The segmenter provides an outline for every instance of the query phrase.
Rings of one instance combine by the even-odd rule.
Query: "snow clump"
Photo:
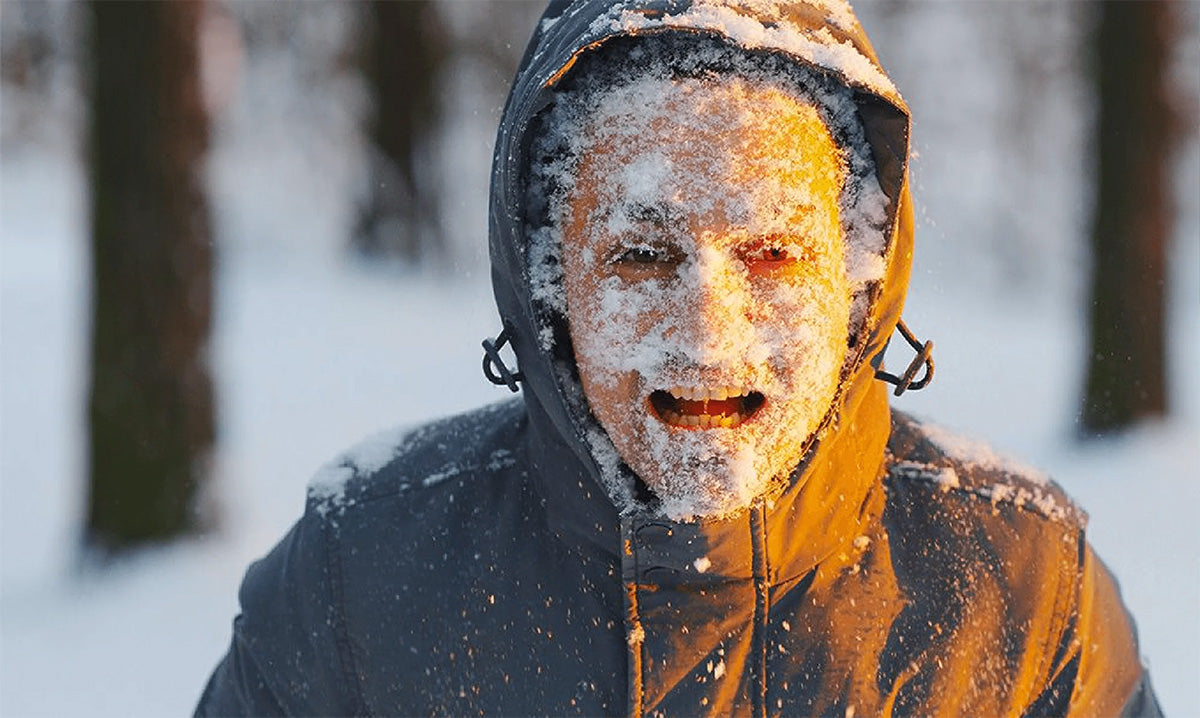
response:
[[[813,65],[837,72],[849,82],[885,96],[898,94],[894,84],[876,65],[850,42],[839,40],[827,27],[803,27],[788,20],[785,10],[796,3],[776,0],[741,0],[733,4],[727,0],[697,0],[679,13],[654,14],[618,6],[596,20],[593,31],[611,31],[629,33],[644,32],[668,28],[716,32],[745,49],[767,49],[785,52]],[[848,31],[858,24],[846,0],[819,0],[812,5],[827,16],[837,28]]]

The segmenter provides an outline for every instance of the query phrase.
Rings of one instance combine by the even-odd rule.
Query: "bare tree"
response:
[[[440,251],[443,243],[438,216],[437,180],[427,156],[439,113],[439,73],[448,55],[448,38],[435,3],[428,0],[411,0],[404,2],[367,2],[369,40],[362,59],[375,110],[370,121],[370,183],[354,237],[355,247],[366,254],[398,256],[413,262]]]
[[[1170,199],[1170,152],[1173,126],[1167,78],[1172,29],[1172,6],[1165,0],[1147,0],[1143,2],[1099,2],[1099,22],[1095,37],[1094,79],[1098,101],[1097,144],[1098,167],[1092,225],[1093,264],[1091,286],[1089,355],[1082,418],[1084,432],[1097,433],[1120,429],[1142,416],[1163,414],[1166,410],[1164,301],[1166,244],[1174,220]]]
[[[206,359],[211,319],[213,254],[202,171],[209,130],[200,84],[198,34],[204,10],[202,0],[127,3],[96,0],[90,4],[93,22],[90,151],[93,302],[89,412],[90,474],[86,540],[93,547],[112,552],[141,543],[165,539],[198,527],[192,501],[206,472],[214,434],[213,392]]]

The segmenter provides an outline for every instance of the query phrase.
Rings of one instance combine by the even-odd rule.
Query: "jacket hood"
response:
[[[561,364],[574,358],[546,348],[546,338],[565,328],[549,326],[534,302],[526,225],[524,173],[531,140],[529,130],[536,115],[552,104],[554,87],[582,54],[616,37],[665,33],[703,33],[749,51],[774,53],[834,77],[851,89],[874,160],[880,186],[888,200],[888,238],[883,279],[870,291],[867,316],[833,405],[793,483],[803,485],[834,444],[859,445],[859,438],[831,441],[831,433],[845,433],[837,427],[857,426],[865,403],[874,406],[875,423],[882,423],[882,441],[869,441],[881,461],[887,429],[886,394],[873,374],[900,315],[910,272],[912,249],[912,215],[907,183],[909,110],[881,67],[850,6],[840,0],[777,2],[771,0],[602,2],[552,1],[543,14],[520,65],[499,126],[492,167],[489,238],[494,293],[507,336],[515,353],[532,427],[543,447],[554,447],[535,470],[541,475],[550,514],[561,513],[566,523],[583,523],[579,531],[604,534],[618,517],[588,433],[595,425],[575,384],[565,380]],[[859,483],[870,484],[878,476],[872,475]],[[863,470],[874,475],[878,464]]]

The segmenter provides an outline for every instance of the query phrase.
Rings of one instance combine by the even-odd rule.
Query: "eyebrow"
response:
[[[817,205],[814,203],[798,203],[788,207],[785,209],[780,209],[778,214],[782,214],[786,211],[790,212],[792,217],[803,214],[811,214],[817,212]]]
[[[626,218],[633,221],[650,223],[657,227],[665,227],[670,224],[682,221],[683,213],[677,208],[667,206],[663,204],[652,204],[641,202],[620,204],[614,211],[624,210]]]

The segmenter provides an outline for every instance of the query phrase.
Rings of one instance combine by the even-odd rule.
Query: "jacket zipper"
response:
[[[633,548],[633,520],[627,516],[621,520],[621,557],[627,654],[628,715],[634,718],[642,718],[644,714],[644,691],[642,651],[645,635],[640,620],[637,590],[638,582],[636,557]]]
[[[765,717],[767,710],[767,630],[769,609],[768,574],[765,527],[765,512],[763,503],[761,499],[754,501],[750,509],[750,524],[752,560],[755,594],[754,619],[752,642],[754,661],[754,669],[752,699],[752,712],[754,716]]]

